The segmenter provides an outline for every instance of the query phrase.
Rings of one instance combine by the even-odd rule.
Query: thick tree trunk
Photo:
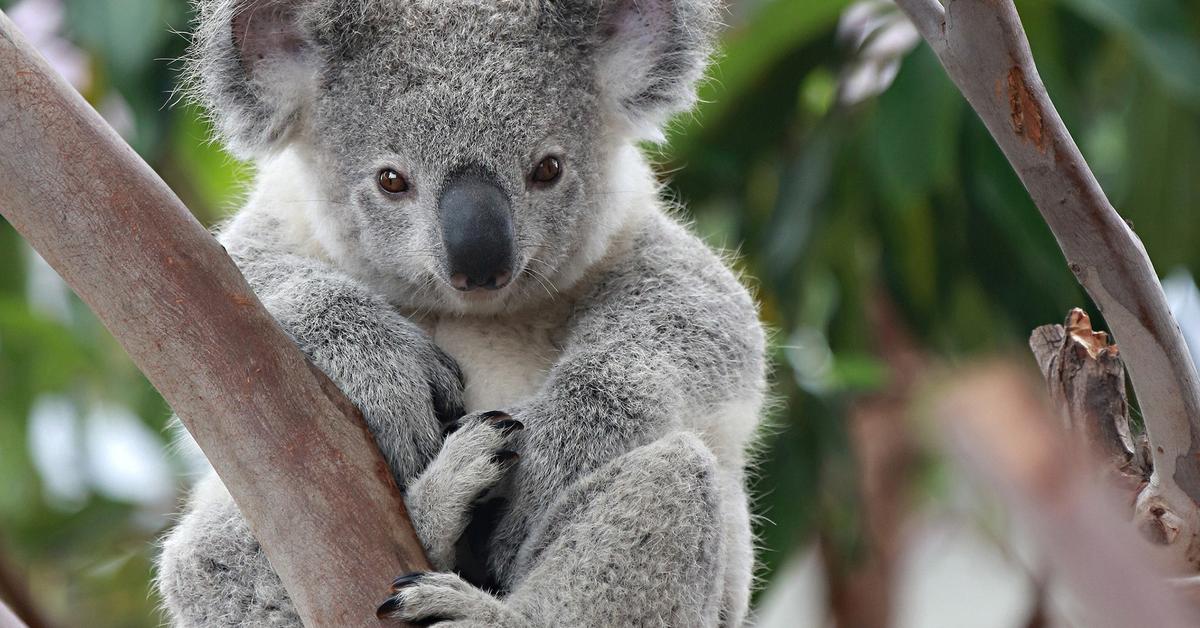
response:
[[[0,212],[86,301],[181,418],[228,487],[309,626],[377,626],[374,611],[395,575],[428,568],[394,481],[356,410],[324,375],[311,366],[256,298],[226,253],[159,178],[37,54],[0,13]]]
[[[1193,543],[1200,531],[1200,383],[1180,330],[1170,311],[1156,273],[1141,242],[1109,202],[1057,112],[1040,79],[1013,0],[948,0],[944,6],[937,0],[896,0],[931,46],[950,76],[989,130],[1023,182],[1055,236],[1074,274],[1100,309],[1119,345],[1142,411],[1152,447],[1154,474],[1136,502],[1139,528],[1168,513],[1179,528],[1171,541],[1159,545],[1161,556],[1179,570],[1194,573],[1200,566],[1200,543]]]

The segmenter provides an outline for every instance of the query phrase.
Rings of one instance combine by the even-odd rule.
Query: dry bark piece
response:
[[[1090,318],[1083,310],[1076,308],[1069,313],[1064,324],[1039,327],[1032,334],[1029,342],[1046,382],[1051,401],[1058,410],[1068,432],[1079,435],[1075,442],[1084,443],[1087,448],[1105,462],[1108,469],[1131,480],[1133,489],[1137,489],[1151,475],[1147,460],[1143,460],[1131,434],[1125,385],[1125,373],[1118,347],[1109,343],[1107,333],[1092,330]]]

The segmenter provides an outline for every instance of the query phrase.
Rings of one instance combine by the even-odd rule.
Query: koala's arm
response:
[[[461,416],[462,381],[458,366],[434,345],[427,335],[352,277],[317,259],[298,254],[280,240],[281,226],[275,218],[248,210],[235,218],[219,236],[265,306],[315,364],[324,371],[362,412],[401,487],[409,485],[441,447],[441,423]],[[216,475],[211,475],[198,485],[179,524],[164,539],[157,580],[172,626],[300,625],[281,583]],[[428,512],[419,505],[409,511],[420,538],[432,554],[453,541],[457,531],[440,510]],[[284,416],[279,428],[287,430]]]
[[[269,213],[245,211],[224,229],[220,238],[266,306],[298,344],[362,412],[400,486],[406,488],[406,501],[416,530],[436,567],[449,569],[464,512],[470,509],[469,499],[447,503],[457,485],[446,488],[443,483],[419,481],[418,476],[442,446],[442,426],[463,415],[462,376],[457,364],[423,331],[350,275],[326,262],[293,252],[296,247],[285,244],[283,225]]]
[[[697,432],[719,452],[725,450],[740,465],[742,450],[754,427],[765,389],[764,336],[754,301],[722,260],[692,235],[668,218],[654,214],[638,228],[627,253],[601,274],[578,304],[571,321],[564,351],[540,392],[517,409],[516,416],[525,423],[520,462],[514,470],[511,507],[497,529],[490,563],[503,582],[509,579],[516,553],[535,521],[574,480],[629,451],[675,431]],[[722,416],[728,408],[751,408],[747,417]],[[741,420],[749,425],[731,428],[721,422]],[[743,442],[711,442],[724,439]]]
[[[328,262],[298,253],[283,240],[284,226],[270,214],[249,210],[240,214],[221,231],[220,239],[266,307],[315,365],[328,375],[363,413],[366,421],[401,486],[406,486],[426,465],[441,445],[441,424],[462,415],[462,377],[456,362],[435,346],[427,334],[357,280]]]

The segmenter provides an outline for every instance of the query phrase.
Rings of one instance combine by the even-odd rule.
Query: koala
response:
[[[747,614],[754,562],[745,475],[765,392],[765,339],[754,300],[725,262],[675,218],[638,143],[659,140],[671,117],[691,108],[711,53],[719,16],[718,0],[196,0],[197,26],[189,61],[190,81],[230,151],[257,164],[257,177],[245,205],[218,233],[263,303],[300,347],[360,408],[404,495],[415,526],[435,570],[381,583],[380,617],[445,626],[740,626]],[[299,626],[300,619],[242,516],[214,473],[197,484],[178,523],[163,539],[156,580],[169,621],[176,626]]]

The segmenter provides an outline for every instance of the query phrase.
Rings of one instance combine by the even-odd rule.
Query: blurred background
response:
[[[931,365],[944,370],[987,356],[1007,356],[1036,371],[1025,344],[1034,326],[1061,321],[1071,307],[1093,308],[1067,269],[1052,236],[999,151],[908,23],[887,0],[731,0],[723,50],[697,113],[676,124],[666,145],[651,149],[672,192],[709,242],[733,250],[773,332],[774,406],[754,483],[763,568],[758,603],[763,626],[864,625],[861,591],[889,606],[893,626],[1033,626],[1041,611],[1037,574],[1007,531],[1004,516],[937,454],[937,435],[907,410],[915,373]],[[59,625],[152,626],[161,623],[150,581],[155,540],[170,522],[190,472],[164,427],[170,411],[88,310],[6,223],[0,222],[0,585],[26,591],[47,619]],[[1185,333],[1200,333],[1200,301],[1191,275],[1200,270],[1200,174],[1200,3],[1193,0],[1022,0],[1017,2],[1048,90],[1115,206],[1133,223],[1162,276]],[[0,0],[0,8],[169,183],[203,222],[211,226],[234,210],[252,172],[207,141],[209,130],[196,110],[172,96],[191,16],[185,0]],[[892,587],[871,579],[882,554],[896,572]],[[863,480],[870,464],[896,480],[881,485]],[[880,525],[903,531],[902,548],[879,536]]]

